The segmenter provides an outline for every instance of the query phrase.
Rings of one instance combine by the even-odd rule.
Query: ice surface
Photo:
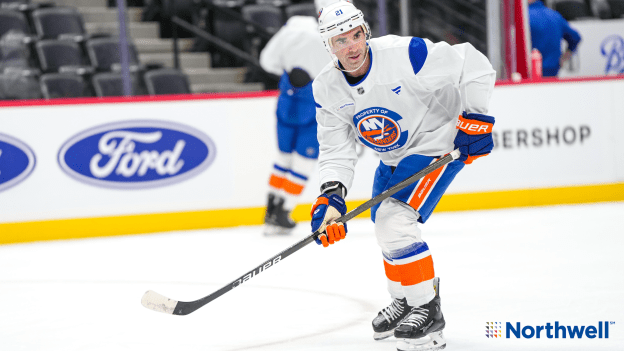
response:
[[[140,305],[141,296],[149,289],[176,300],[194,300],[216,291],[305,236],[309,226],[302,222],[292,236],[263,238],[260,227],[250,227],[0,246],[0,350],[150,350],[199,350],[224,351],[247,350],[395,350],[395,339],[374,342],[370,324],[380,308],[389,304],[382,261],[370,220],[350,221],[347,239],[325,249],[313,243],[247,282],[188,316],[175,316],[151,311]],[[624,212],[624,202],[617,203],[436,214],[421,229],[434,257],[436,274],[441,277],[441,299],[446,322],[447,350],[624,350],[624,228],[621,223]],[[486,339],[486,322],[513,322],[534,326],[557,322],[564,325],[597,325],[599,321],[611,321],[609,339],[547,339],[543,333],[541,339]]]

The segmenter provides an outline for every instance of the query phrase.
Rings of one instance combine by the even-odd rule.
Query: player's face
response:
[[[366,52],[367,48],[366,43],[366,36],[361,26],[346,33],[331,38],[331,45],[332,51],[337,57],[346,70],[351,70],[356,69],[361,66],[363,61],[367,57]]]

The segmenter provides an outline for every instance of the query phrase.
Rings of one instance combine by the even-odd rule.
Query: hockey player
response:
[[[287,234],[295,227],[295,223],[290,217],[290,213],[297,203],[297,199],[303,191],[309,176],[316,165],[318,154],[317,128],[314,101],[312,94],[312,81],[330,60],[318,35],[318,22],[313,16],[293,16],[287,22],[270,40],[260,54],[260,63],[265,71],[281,76],[279,84],[280,93],[277,108],[277,135],[279,152],[270,176],[268,198],[265,219],[265,234]],[[317,10],[337,0],[317,0]]]
[[[320,148],[319,167],[321,193],[312,209],[312,231],[322,230],[316,242],[326,247],[346,237],[347,226],[333,220],[347,212],[344,200],[352,183],[357,156],[355,149],[356,140],[377,152],[381,160],[374,177],[373,196],[377,195],[427,166],[439,157],[459,147],[462,156],[370,209],[378,243],[381,248],[391,302],[389,306],[381,310],[372,323],[376,341],[395,335],[398,350],[432,350],[445,348],[446,344],[442,331],[445,325],[441,309],[438,283],[429,246],[422,240],[419,225],[426,222],[446,189],[459,171],[476,158],[489,154],[493,146],[491,133],[495,118],[486,115],[495,80],[495,72],[486,57],[469,44],[450,45],[444,42],[435,43],[416,37],[386,36],[370,40],[370,31],[361,11],[348,2],[338,2],[322,9],[319,18],[319,31],[333,62],[325,67],[313,83]]]

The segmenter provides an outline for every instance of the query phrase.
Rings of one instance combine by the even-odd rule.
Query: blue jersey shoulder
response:
[[[426,44],[422,38],[417,37],[413,37],[410,42],[408,52],[409,50],[409,56],[410,60],[414,73],[414,74],[418,74],[422,68],[427,58],[428,52]]]

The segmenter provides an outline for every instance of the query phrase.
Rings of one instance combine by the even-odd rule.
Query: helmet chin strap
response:
[[[335,62],[340,60],[336,59],[336,61],[334,61],[334,64],[337,69],[343,72],[348,73],[354,72],[358,70],[363,66],[366,61],[368,57],[369,47],[368,40],[367,42],[365,56],[365,58],[360,65],[356,68],[352,70],[347,70],[340,68],[340,65]]]

